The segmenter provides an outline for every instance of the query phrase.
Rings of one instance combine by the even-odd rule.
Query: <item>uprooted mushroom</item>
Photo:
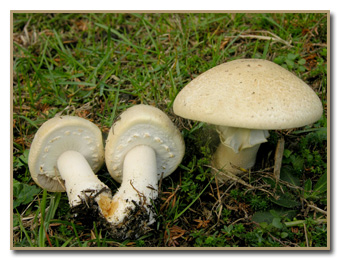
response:
[[[106,217],[110,221],[112,230],[114,230],[115,236],[123,238],[131,237],[135,237],[146,231],[151,224],[155,222],[155,214],[153,202],[158,198],[158,183],[161,178],[165,178],[175,170],[182,160],[185,148],[183,138],[178,130],[167,116],[160,110],[151,106],[142,105],[138,105],[128,109],[120,115],[120,119],[114,123],[109,133],[105,148],[105,159],[108,171],[115,180],[121,184],[119,189],[110,202],[112,208]]]
[[[28,164],[32,178],[38,185],[47,190],[53,192],[67,192],[71,208],[78,206],[86,201],[88,197],[94,196],[100,191],[104,190],[110,194],[109,188],[99,180],[95,173],[101,168],[104,163],[104,149],[102,135],[100,129],[93,123],[85,119],[74,116],[59,116],[46,121],[38,130],[34,138],[30,148]]]
[[[32,177],[37,184],[48,191],[55,192],[66,191],[72,211],[83,221],[89,221],[96,220],[107,228],[113,237],[121,239],[130,238],[136,238],[149,230],[149,226],[155,222],[155,212],[153,203],[158,198],[158,181],[172,173],[182,160],[184,153],[184,144],[181,134],[168,117],[159,109],[144,105],[138,105],[128,109],[120,115],[120,119],[115,122],[110,131],[106,145],[105,157],[108,170],[115,180],[122,183],[117,193],[113,197],[108,186],[101,182],[95,174],[104,163],[104,150],[101,132],[97,126],[85,119],[70,116],[56,117],[44,123],[36,134],[32,143],[29,156],[29,166]]]

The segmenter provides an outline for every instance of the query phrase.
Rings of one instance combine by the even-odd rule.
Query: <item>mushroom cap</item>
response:
[[[82,154],[90,165],[94,172],[96,172],[100,169],[104,162],[104,151],[102,135],[100,129],[93,123],[85,119],[74,116],[61,116],[59,117],[55,117],[45,122],[38,130],[31,145],[30,150],[28,163],[31,175],[33,179],[39,186],[52,192],[60,192],[65,191],[64,185],[57,167],[57,161],[60,155],[67,151],[76,151]]]
[[[133,147],[140,145],[147,145],[154,149],[156,153],[158,179],[163,178],[171,174],[181,162],[184,155],[185,148],[183,139],[181,134],[166,114],[157,108],[151,106],[140,104],[129,108],[120,115],[118,119],[111,128],[106,142],[105,151],[105,159],[108,170],[112,177],[118,182],[122,183],[123,168],[123,164],[125,156]]]
[[[176,114],[180,116],[188,119],[201,121],[217,125],[256,129],[286,129],[300,127],[317,121],[321,116],[323,111],[321,101],[312,89],[300,79],[290,72],[275,63],[266,60],[254,59],[239,59],[219,65],[201,74],[182,89],[175,99],[173,107]]]

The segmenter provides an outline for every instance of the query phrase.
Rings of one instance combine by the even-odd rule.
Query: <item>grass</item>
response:
[[[135,13],[131,14],[79,13],[13,13],[13,243],[13,247],[214,247],[325,247],[329,245],[327,229],[327,212],[329,204],[327,200],[327,78],[327,13],[195,13],[181,14],[165,13],[151,14]],[[66,193],[51,193],[40,189],[31,178],[27,164],[29,148],[35,133],[42,123],[57,115],[74,115],[88,119],[98,125],[105,137],[117,116],[127,108],[140,103],[152,105],[165,111],[182,132],[186,145],[186,154],[180,166],[171,176],[162,181],[160,203],[157,207],[157,221],[150,232],[137,240],[116,241],[112,239],[95,223],[90,227],[85,227],[71,219]],[[272,131],[268,143],[261,146],[255,167],[241,176],[242,181],[219,184],[211,175],[210,158],[216,148],[216,136],[213,126],[177,117],[172,110],[172,104],[178,92],[190,81],[213,66],[238,58],[259,58],[273,61],[288,69],[308,83],[321,99],[324,107],[324,115],[317,123],[303,128],[278,131]],[[276,145],[282,136],[285,141],[280,179],[275,179],[273,172]],[[104,165],[98,176],[114,191],[120,186],[110,176]]]

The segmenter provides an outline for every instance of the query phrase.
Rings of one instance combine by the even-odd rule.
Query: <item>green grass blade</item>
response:
[[[318,131],[322,131],[327,132],[327,127],[323,127],[319,128],[312,128],[304,130],[298,130],[291,133],[295,134],[300,134],[312,132]]]
[[[37,129],[40,127],[34,122],[30,119],[24,116],[20,115],[18,115],[18,117],[23,119],[27,121],[29,124],[33,126]]]
[[[63,55],[71,62],[79,66],[84,72],[88,73],[88,71],[85,66],[84,66],[72,56],[72,55],[65,47],[59,35],[56,31],[57,30],[53,30],[55,37],[59,46],[61,50]]]
[[[82,247],[82,244],[75,225],[74,223],[71,223],[71,225],[73,229],[77,242],[79,247]]]
[[[110,28],[110,31],[116,35],[121,39],[123,40],[123,43],[127,44],[127,45],[132,47],[136,50],[141,50],[146,51],[152,53],[157,53],[156,51],[152,51],[148,49],[134,44],[127,38],[122,34],[117,31],[117,30]],[[109,27],[105,25],[97,23],[95,23],[95,25],[102,28],[106,30],[109,30]]]
[[[70,85],[83,86],[96,87],[97,85],[98,84],[88,82],[84,82],[68,81],[64,81],[62,82],[58,82],[59,85]]]
[[[111,56],[114,50],[114,48],[109,48],[107,52],[100,62],[99,63],[97,67],[96,67],[92,73],[88,78],[88,81],[92,81],[91,80],[96,78],[97,74],[97,73],[104,65]]]
[[[20,214],[17,211],[18,218],[20,229],[24,234],[30,246],[30,247],[34,247],[34,245],[31,239],[23,225]]]
[[[215,178],[211,178],[211,179],[208,183],[204,188],[186,208],[185,206],[185,209],[175,216],[174,220],[178,219],[181,215],[185,213],[197,200],[204,192],[209,186],[214,179]]]
[[[69,244],[73,239],[73,237],[71,237],[63,243],[60,247],[67,247]]]
[[[41,214],[40,221],[39,233],[38,246],[41,247],[45,247],[45,241],[46,237],[45,230],[45,221],[47,197],[47,191],[45,188],[43,191],[43,194],[40,206],[40,216]]]
[[[109,124],[112,125],[114,121],[116,114],[117,107],[119,95],[120,90],[120,86],[119,85],[116,91],[114,103],[114,106],[113,106],[110,119]]]

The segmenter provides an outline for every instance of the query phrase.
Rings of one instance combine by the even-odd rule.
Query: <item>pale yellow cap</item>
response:
[[[278,65],[270,61],[258,59],[239,59],[219,65],[205,72],[193,80],[186,86],[182,89],[175,99],[173,107],[176,114],[180,116],[188,119],[206,122],[211,124],[244,128],[259,129],[286,129],[300,127],[317,121],[321,116],[323,111],[321,101],[314,91],[305,83],[295,75]]]

